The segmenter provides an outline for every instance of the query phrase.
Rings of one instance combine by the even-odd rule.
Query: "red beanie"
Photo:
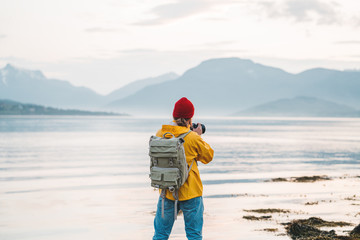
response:
[[[194,107],[192,103],[187,98],[183,97],[175,103],[175,106],[173,112],[173,117],[176,118],[184,118],[189,119],[193,117],[194,113]]]

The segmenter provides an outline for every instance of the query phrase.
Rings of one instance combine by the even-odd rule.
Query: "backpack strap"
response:
[[[179,190],[177,189],[173,191],[172,190],[172,194],[175,200],[174,207],[174,220],[177,220],[177,214],[178,210],[177,210],[178,208],[177,207],[179,199],[178,196],[178,192]],[[161,194],[162,201],[161,206],[162,204],[161,209],[162,207],[161,214],[162,218],[164,219],[164,204],[166,193],[166,189],[162,189]]]
[[[161,194],[162,195],[160,195],[162,199],[162,200],[161,206],[162,204],[161,208],[162,206],[161,215],[164,220],[164,204],[166,193],[166,189],[162,189]]]
[[[196,162],[196,160],[194,158],[188,170],[188,174],[189,173],[192,167],[194,162]]]
[[[174,207],[174,220],[177,220],[177,211],[178,213],[177,209],[178,201],[179,200],[178,195],[178,189],[176,190],[172,193],[175,200]]]
[[[189,131],[178,136],[178,138],[185,138],[191,131],[190,129]]]
[[[189,131],[185,133],[178,136],[178,138],[185,138],[191,131],[190,129]],[[197,163],[195,159],[194,159],[191,164],[189,168],[188,167],[187,175],[188,175],[192,167],[194,162],[196,162]]]

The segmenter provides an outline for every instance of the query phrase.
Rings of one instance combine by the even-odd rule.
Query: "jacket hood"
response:
[[[190,127],[177,126],[171,125],[163,125],[160,131],[161,135],[162,135],[168,132],[172,133],[176,137],[177,137],[182,134],[187,133],[190,129]]]

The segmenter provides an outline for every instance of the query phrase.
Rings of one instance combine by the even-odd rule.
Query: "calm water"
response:
[[[148,176],[149,161],[147,153],[149,137],[164,123],[168,123],[170,119],[118,117],[0,117],[0,239],[150,239],[152,234],[153,213],[158,194],[150,188]],[[215,190],[222,186],[222,190],[248,183],[262,183],[269,178],[319,174],[326,174],[334,177],[346,174],[358,174],[360,169],[360,119],[322,118],[290,118],[286,119],[274,118],[211,118],[213,119],[198,119],[207,126],[207,131],[203,137],[215,149],[215,159],[208,165],[199,165],[205,189],[204,199],[220,198],[226,195]],[[176,228],[172,239],[183,239],[176,235]]]

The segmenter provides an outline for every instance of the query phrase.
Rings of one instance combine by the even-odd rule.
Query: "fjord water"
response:
[[[159,193],[151,189],[148,175],[149,170],[148,143],[149,138],[163,124],[170,122],[167,118],[103,117],[73,117],[5,116],[0,118],[0,240],[31,239],[151,239],[153,232],[153,216]],[[330,190],[318,185],[312,193],[309,189],[312,185],[287,185],[288,183],[273,184],[266,181],[272,178],[317,175],[327,175],[333,178],[341,179],[345,176],[358,176],[360,168],[360,118],[204,118],[194,120],[204,123],[208,130],[202,137],[215,149],[215,159],[207,165],[199,164],[200,171],[204,186],[205,217],[204,234],[206,239],[265,239],[289,239],[285,236],[274,236],[267,233],[253,231],[254,227],[243,219],[241,209],[262,205],[271,206],[279,205],[293,206],[299,197],[305,192],[315,195],[331,193],[346,196],[348,189],[360,186],[358,178],[345,182],[346,187],[333,186]],[[181,216],[174,226],[172,239],[185,239]],[[332,210],[328,216],[338,216],[339,212]],[[321,213],[326,214],[326,206]]]

